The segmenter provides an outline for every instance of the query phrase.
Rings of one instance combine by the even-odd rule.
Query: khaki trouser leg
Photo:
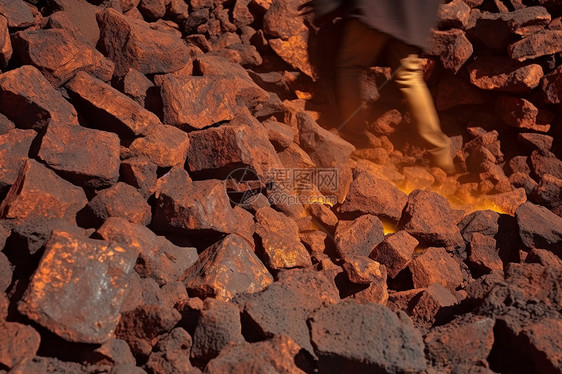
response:
[[[347,20],[344,28],[344,32],[336,63],[336,80],[337,90],[336,95],[340,112],[340,119],[343,123],[362,104],[362,100],[360,88],[360,77],[363,71],[371,66],[388,40],[386,35],[369,28],[356,19]],[[365,129],[365,122],[367,119],[364,110],[358,114],[342,128],[342,132],[353,134],[360,136]]]
[[[448,172],[454,171],[453,161],[450,152],[450,141],[446,135],[442,132],[438,115],[432,98],[428,88],[424,80],[419,57],[414,48],[398,41],[394,40],[390,46],[391,61],[394,69],[400,68],[395,76],[395,81],[398,86],[408,105],[412,119],[413,124],[422,140],[426,143],[425,145],[434,163]]]

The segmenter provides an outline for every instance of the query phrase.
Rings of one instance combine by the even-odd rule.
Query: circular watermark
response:
[[[246,167],[233,169],[227,176],[224,182],[226,191],[231,203],[238,205],[248,205],[254,202],[262,191],[263,184],[261,179],[257,173],[252,168]]]

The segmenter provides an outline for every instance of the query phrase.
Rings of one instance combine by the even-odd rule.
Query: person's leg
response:
[[[350,120],[346,122],[349,118],[362,104],[362,98],[360,86],[360,75],[373,64],[388,39],[386,35],[369,28],[356,19],[346,20],[343,36],[336,61],[336,96],[340,113],[340,129],[343,136],[349,139],[365,139],[363,134],[366,128],[365,122],[367,118],[364,110],[358,113]]]
[[[423,78],[423,74],[416,48],[396,40],[391,40],[389,47],[389,52],[393,70],[399,69],[395,75],[395,81],[406,101],[410,111],[412,121],[419,135],[423,140],[434,165],[441,168],[449,174],[455,173],[455,169],[452,158],[450,154],[450,140],[441,130],[439,118],[432,98],[428,88]]]

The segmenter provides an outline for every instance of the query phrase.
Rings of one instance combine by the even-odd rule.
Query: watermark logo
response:
[[[240,168],[232,171],[225,180],[225,186],[231,202],[238,205],[250,205],[257,199],[260,193],[266,196],[271,204],[312,204],[317,203],[333,205],[337,204],[337,198],[334,193],[338,190],[339,183],[338,174],[338,169],[332,168],[273,168],[268,170],[265,176],[265,183],[254,170],[247,168]]]

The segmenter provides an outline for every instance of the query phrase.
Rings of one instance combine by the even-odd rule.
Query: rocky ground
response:
[[[560,104],[562,97],[562,7],[557,0],[455,0],[443,5],[423,64],[445,131],[451,138],[459,174],[453,177],[428,166],[423,150],[409,134],[409,117],[392,85],[385,87],[375,108],[368,149],[357,149],[337,136],[331,83],[333,55],[341,22],[315,26],[301,8],[304,0],[0,0],[0,324],[0,372],[21,373],[469,373],[562,373],[562,156]],[[391,73],[382,60],[364,76],[364,90],[371,97]]]

